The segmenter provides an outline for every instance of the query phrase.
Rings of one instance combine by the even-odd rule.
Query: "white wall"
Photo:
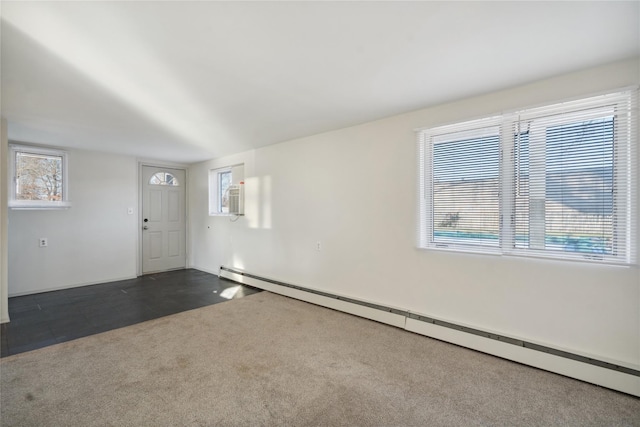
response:
[[[72,208],[64,210],[9,210],[9,295],[12,296],[135,277],[137,269],[137,210],[137,162],[135,158],[80,150],[69,150],[69,192]],[[48,247],[40,248],[37,241],[42,237],[48,238]],[[126,213],[129,207],[135,208],[133,216]]]
[[[7,216],[8,196],[8,186],[6,182],[6,176],[8,168],[8,131],[6,119],[2,117],[0,131],[0,323],[4,323],[9,321],[8,304],[8,220]]]
[[[332,132],[283,143],[195,165],[190,170],[189,194],[191,254],[191,266],[216,273],[221,264],[286,282],[392,306],[467,325],[638,368],[640,364],[640,281],[639,268],[416,250],[417,172],[415,129],[481,117],[508,110],[577,97],[640,83],[640,63],[637,59],[604,66]],[[245,161],[246,216],[235,222],[207,215],[207,170]],[[322,251],[316,251],[316,241],[322,242]]]

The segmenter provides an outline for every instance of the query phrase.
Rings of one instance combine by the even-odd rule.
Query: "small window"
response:
[[[67,159],[64,151],[34,147],[10,145],[12,180],[10,194],[9,207],[16,209],[52,209],[69,207],[67,184]]]
[[[230,215],[230,190],[234,185],[236,186],[244,180],[244,165],[233,166],[210,170],[209,175],[209,213],[211,216],[222,215]]]
[[[176,177],[170,173],[164,172],[155,173],[150,179],[149,182],[150,185],[159,185],[176,186],[180,185]]]

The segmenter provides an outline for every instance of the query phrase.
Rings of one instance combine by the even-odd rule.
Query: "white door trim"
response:
[[[190,237],[189,233],[190,227],[189,202],[189,190],[188,186],[189,176],[189,170],[187,165],[167,162],[159,162],[151,160],[138,160],[138,176],[137,197],[138,201],[137,242],[137,246],[136,273],[138,277],[142,275],[143,244],[142,233],[142,228],[143,214],[142,210],[143,200],[143,183],[142,179],[143,175],[142,170],[144,166],[183,170],[185,174],[185,263],[186,268],[190,268]]]

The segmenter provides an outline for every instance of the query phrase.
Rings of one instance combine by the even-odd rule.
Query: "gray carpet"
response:
[[[191,425],[214,426],[640,426],[640,399],[417,335],[399,329],[265,292],[6,358],[0,360],[2,426],[176,426]]]

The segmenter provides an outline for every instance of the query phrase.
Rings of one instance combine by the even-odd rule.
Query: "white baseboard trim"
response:
[[[198,266],[190,266],[187,268],[194,269],[211,274],[218,276],[219,276],[219,270],[211,270],[207,268],[203,268]]]
[[[118,278],[109,278],[99,281],[78,283],[74,284],[55,287],[46,288],[24,292],[13,293],[9,293],[9,298],[14,297],[23,296],[42,293],[79,287],[95,285],[118,281],[135,279],[138,276],[134,275]]]
[[[286,287],[231,273],[225,272],[223,276],[235,281],[272,292],[297,299],[314,304],[344,312],[401,328],[405,327],[405,317],[400,315],[363,306],[356,305],[349,302]]]
[[[566,358],[486,338],[409,318],[405,330],[448,342],[510,360],[566,376],[620,391],[640,397],[640,377],[625,373],[584,363]]]
[[[487,338],[460,330],[453,329],[406,316],[396,309],[392,308],[388,311],[378,308],[368,307],[364,304],[347,301],[338,296],[333,297],[327,293],[286,284],[242,272],[237,269],[221,267],[219,277],[297,299],[398,327],[422,335],[437,339],[545,370],[640,397],[640,378],[637,368],[621,363],[619,367],[608,361],[601,364],[605,367],[522,346]],[[577,359],[586,357],[576,354]],[[557,349],[561,354],[567,351]],[[615,368],[626,370],[622,372]]]

